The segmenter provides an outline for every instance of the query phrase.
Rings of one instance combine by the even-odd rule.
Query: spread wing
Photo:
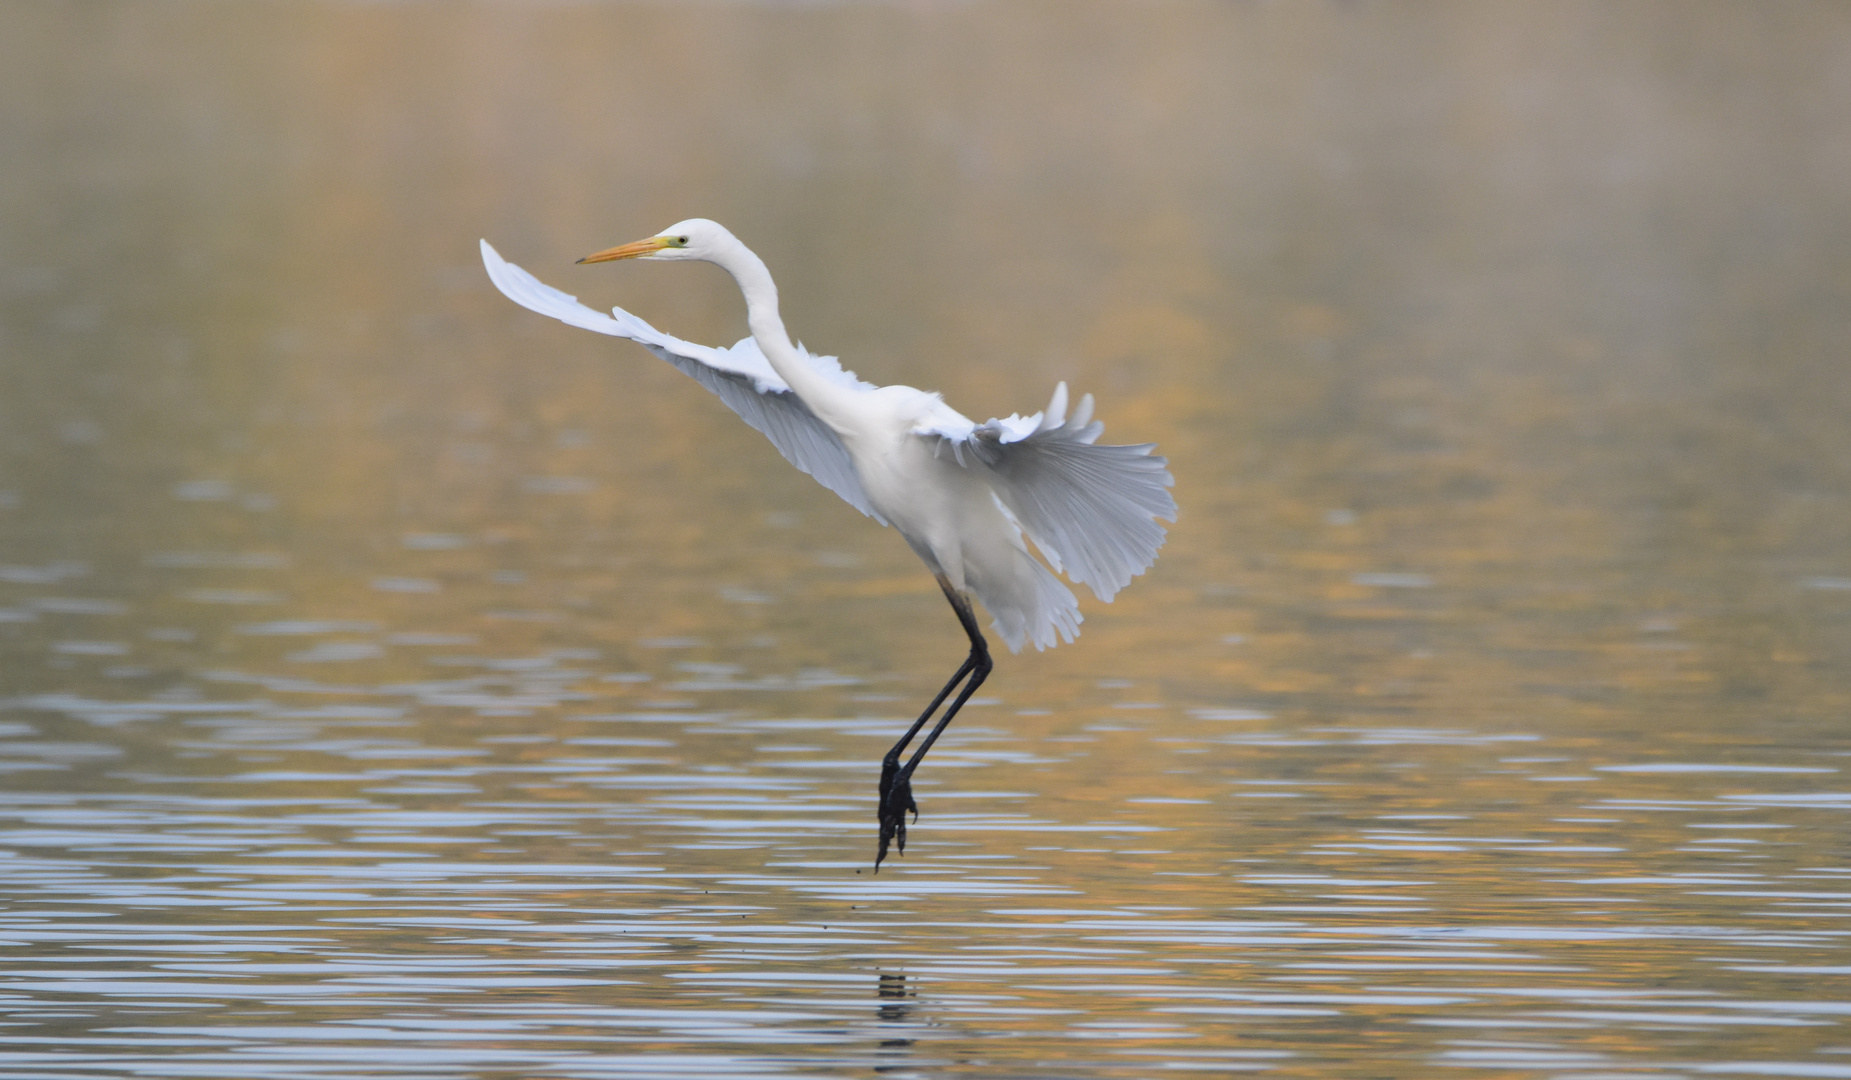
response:
[[[523,269],[502,259],[485,239],[480,248],[489,277],[505,296],[526,308],[574,326],[636,341],[710,390],[749,425],[764,434],[787,460],[863,513],[887,524],[868,502],[846,450],[836,433],[821,422],[772,368],[751,337],[728,349],[702,346],[659,332],[635,315],[616,307],[608,317],[579,303],[576,298],[539,281]],[[842,381],[867,389],[873,388],[842,371],[834,359],[804,353],[811,363]]]
[[[1097,445],[1104,425],[1092,420],[1093,398],[1085,394],[1071,417],[1067,417],[1067,387],[1061,382],[1045,412],[973,424],[948,424],[916,430],[917,436],[938,440],[937,452],[951,454],[964,467],[985,474],[995,495],[1053,566],[1107,601],[1153,563],[1167,531],[1157,520],[1176,521],[1176,510],[1166,458],[1152,454],[1156,444]]]

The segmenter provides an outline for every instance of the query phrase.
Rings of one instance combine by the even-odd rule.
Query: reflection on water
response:
[[[116,1075],[165,1057],[184,1075],[372,1075],[380,1068],[624,1076],[849,1073],[875,1066],[1136,1076],[1159,1065],[1216,1071],[1385,1060],[1502,1069],[1635,1069],[1668,1062],[1808,1060],[1842,1045],[1846,869],[1837,857],[1848,796],[1838,768],[1765,746],[1745,760],[1610,763],[1601,744],[1546,733],[1378,726],[1310,728],[1264,715],[1151,718],[1151,750],[1121,763],[1139,797],[1104,798],[1069,781],[1119,731],[1089,736],[1085,717],[1036,737],[978,722],[949,745],[915,854],[877,878],[869,869],[869,762],[896,718],[856,711],[833,689],[793,714],[748,691],[757,708],[647,707],[655,682],[611,682],[540,656],[501,663],[512,674],[370,687],[266,686],[259,697],[14,698],[2,750],[15,774],[3,832],[10,907],[2,917],[11,1069],[46,1075]]]
[[[240,5],[9,5],[0,15],[0,918],[0,1071],[19,1076],[436,1077],[1386,1075],[1851,1077],[1847,708],[1851,706],[1851,381],[1845,369],[1847,9],[1318,4],[928,7]],[[934,387],[980,417],[1036,405],[1057,378],[1099,394],[1110,437],[1162,443],[1186,511],[1157,567],[1058,651],[1006,660],[932,755],[907,855],[872,874],[877,758],[963,652],[941,598],[905,547],[793,471],[699,390],[636,349],[544,324],[496,296],[471,260],[480,235],[536,270],[697,212],[728,221],[772,262],[794,331],[875,379]],[[697,269],[574,277],[587,301],[620,303],[695,341],[739,336],[731,285]]]

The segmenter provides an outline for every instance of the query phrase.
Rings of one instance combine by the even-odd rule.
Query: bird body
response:
[[[954,589],[973,593],[993,617],[995,629],[1013,652],[1030,640],[1039,647],[1052,646],[1056,635],[1067,642],[1076,638],[1081,617],[1075,594],[1027,551],[1021,532],[982,475],[957,463],[955,456],[917,437],[906,437],[858,454],[859,446],[851,445],[859,477],[873,505],[887,518],[934,573],[945,578]]]
[[[605,317],[503,260],[485,240],[480,247],[490,277],[503,293],[529,309],[587,329],[635,340],[711,389],[795,465],[876,521],[893,526],[934,573],[971,641],[971,656],[884,760],[879,814],[882,828],[877,867],[893,837],[904,851],[904,810],[915,813],[909,779],[931,745],[991,668],[988,652],[965,597],[976,596],[1012,653],[1031,642],[1039,649],[1076,638],[1082,617],[1074,593],[1027,549],[1025,533],[1050,564],[1106,601],[1153,562],[1165,535],[1157,519],[1176,520],[1165,459],[1152,454],[1153,445],[1099,445],[1091,395],[1083,396],[1070,417],[1066,384],[1058,385],[1045,411],[976,423],[946,405],[937,394],[902,385],[873,386],[793,343],[782,322],[775,284],[763,261],[725,228],[706,219],[689,219],[654,236],[594,254],[580,263],[631,259],[711,261],[730,272],[745,298],[750,337],[725,350],[700,346],[663,334],[622,308]],[[904,767],[897,757],[956,687],[957,695]]]

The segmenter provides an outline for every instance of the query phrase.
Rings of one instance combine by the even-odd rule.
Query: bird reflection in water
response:
[[[909,1024],[912,1005],[909,1000],[915,995],[908,989],[904,974],[884,973],[878,976],[877,995],[882,1000],[877,1009],[877,1016],[880,1022],[887,1024]],[[884,1048],[905,1048],[913,1045],[914,1040],[910,1038],[881,1039],[880,1046]]]

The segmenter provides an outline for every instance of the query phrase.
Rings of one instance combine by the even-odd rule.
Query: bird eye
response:
[[[676,243],[680,246],[685,247],[689,242],[689,237],[685,236],[676,237]]]

